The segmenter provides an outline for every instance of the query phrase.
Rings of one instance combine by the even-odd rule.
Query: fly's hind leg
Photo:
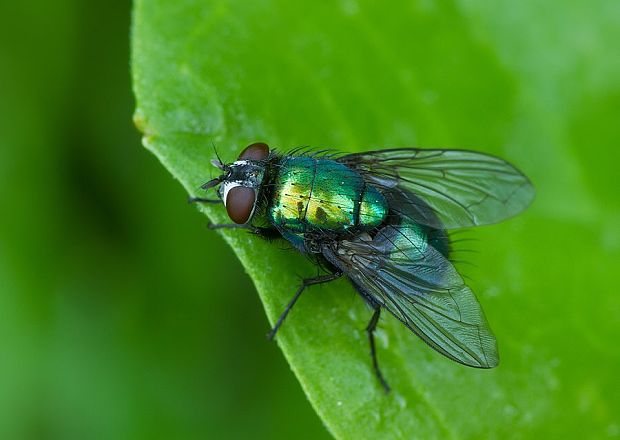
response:
[[[366,329],[369,339],[371,355],[374,372],[386,393],[389,393],[390,388],[381,371],[378,364],[376,352],[374,333],[376,329],[379,320],[381,309],[379,305],[374,305],[374,311],[372,316],[368,324]]]
[[[335,272],[331,274],[305,279],[303,280],[301,285],[295,293],[293,297],[282,313],[271,331],[267,334],[267,338],[272,341],[284,320],[303,292],[308,286],[330,282],[342,276],[342,272]]]

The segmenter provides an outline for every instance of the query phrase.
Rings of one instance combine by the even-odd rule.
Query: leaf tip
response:
[[[141,108],[137,107],[134,113],[133,118],[133,122],[136,128],[143,134],[148,137],[152,134],[148,132],[148,126],[146,118]]]

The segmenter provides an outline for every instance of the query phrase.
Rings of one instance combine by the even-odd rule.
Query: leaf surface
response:
[[[620,38],[620,13],[617,1],[484,2],[479,0],[402,2],[390,3],[348,0],[333,2],[138,0],[134,12],[132,68],[137,105],[135,122],[144,134],[144,143],[192,195],[217,172],[209,163],[215,144],[224,161],[232,161],[246,144],[260,140],[280,149],[306,145],[354,152],[387,147],[451,147],[475,149],[501,156],[521,168],[537,186],[537,201],[524,215],[505,223],[462,234],[480,241],[457,243],[460,252],[473,247],[481,253],[457,253],[455,257],[475,264],[459,266],[479,298],[499,342],[501,365],[492,371],[468,369],[437,355],[387,313],[379,325],[379,359],[394,393],[385,395],[373,375],[364,327],[372,314],[344,280],[313,288],[301,298],[278,335],[278,342],[311,403],[336,438],[598,438],[620,435],[620,401],[614,389],[620,360],[620,300],[613,275],[620,261],[620,203],[617,196],[617,176],[620,103],[620,58],[607,56]],[[256,285],[271,324],[276,320],[303,277],[315,276],[317,270],[304,257],[277,244],[265,242],[238,231],[223,232]],[[203,207],[212,222],[227,222],[222,207]]]

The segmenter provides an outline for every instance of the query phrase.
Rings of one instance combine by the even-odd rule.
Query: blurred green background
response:
[[[131,120],[134,108],[129,71],[130,1],[34,0],[27,4],[0,2],[0,361],[0,439],[56,438],[60,439],[185,438],[252,438],[329,437],[276,346],[264,340],[268,326],[259,297],[236,258],[220,237],[206,230],[206,218],[185,203],[186,192],[142,145]],[[619,69],[604,35],[617,35],[618,7],[604,11],[575,0],[560,19],[552,6],[540,7],[540,21],[531,29],[523,28],[523,37],[498,41],[499,52],[533,62],[522,66],[523,96],[537,97],[508,114],[497,115],[480,101],[487,118],[500,121],[529,120],[514,137],[538,141],[530,151],[517,145],[502,146],[534,177],[540,193],[535,205],[518,223],[537,227],[505,225],[475,233],[482,240],[480,261],[491,261],[513,244],[515,252],[500,262],[515,292],[483,291],[485,309],[493,311],[500,302],[514,307],[513,315],[490,314],[496,328],[508,335],[514,322],[533,322],[524,332],[550,353],[561,352],[563,365],[516,366],[540,370],[557,401],[565,398],[570,409],[612,438],[620,436],[617,415],[609,412],[619,405],[616,391],[599,385],[609,383],[619,359],[617,341],[620,306],[612,268],[620,253],[620,202],[617,178],[620,101]],[[455,133],[470,133],[470,137],[457,139],[472,147],[483,122],[467,126],[477,115],[458,116],[461,108],[446,109]],[[505,22],[490,20],[479,3],[462,0],[469,14],[487,18],[487,29],[477,28],[471,32],[489,36],[508,21],[528,19],[504,13]],[[538,347],[521,345],[520,334],[502,340],[507,352],[526,353],[518,361],[526,364]],[[532,403],[536,410],[562,421],[561,407],[547,409],[543,400]],[[567,303],[573,315],[536,323],[535,317],[550,317]],[[387,121],[376,120],[372,128],[376,135],[369,143],[384,139]],[[538,47],[538,37],[558,51],[523,53],[527,48]],[[309,122],[305,132],[287,133],[308,140],[320,130]],[[490,139],[504,139],[501,124],[493,123]],[[560,384],[542,373],[554,368],[562,371]],[[434,1],[419,1],[416,6],[432,15]],[[391,133],[409,133],[409,126],[390,126]],[[516,377],[511,383],[532,387],[527,377]],[[452,85],[451,72],[441,72],[436,77]],[[485,279],[485,268],[472,269],[478,280]],[[342,1],[342,9],[356,9],[355,1]],[[492,95],[495,88],[481,85],[481,93]],[[567,268],[553,264],[559,253]],[[420,98],[433,107],[434,95]],[[466,101],[464,108],[475,108],[478,102]],[[570,42],[562,40],[573,24]],[[281,115],[271,112],[266,117],[277,121]],[[554,427],[543,427],[538,432],[554,432]],[[577,334],[567,334],[565,329],[581,329]],[[594,18],[607,17],[601,27]]]
[[[318,438],[328,436],[275,344],[265,341],[268,326],[259,298],[236,257],[220,237],[206,229],[206,218],[186,203],[186,193],[140,143],[140,137],[132,122],[134,102],[131,94],[129,56],[130,0],[1,2],[0,10],[0,195],[2,202],[0,221],[0,438],[114,439],[129,438],[287,438],[302,433]]]

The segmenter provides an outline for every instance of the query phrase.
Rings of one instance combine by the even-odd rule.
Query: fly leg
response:
[[[189,197],[188,199],[188,203],[198,203],[217,204],[222,203],[222,199],[210,199],[198,197]]]
[[[381,309],[377,304],[374,308],[374,312],[367,326],[366,330],[368,334],[373,367],[377,378],[383,387],[386,393],[389,393],[390,388],[383,376],[379,367],[376,354],[374,331],[376,330],[377,324],[379,320]]]
[[[263,227],[257,227],[245,224],[236,224],[207,224],[208,228],[212,230],[221,229],[241,229],[246,230],[252,234],[257,236],[266,240],[272,240],[277,239],[282,237],[280,233],[276,229]]]
[[[245,229],[257,234],[257,235],[261,235],[259,230],[263,228],[256,228],[246,224],[208,224],[208,229]],[[223,202],[219,199],[209,199],[198,197],[188,197],[188,203],[197,203],[218,204]]]
[[[284,320],[303,292],[308,286],[330,282],[342,276],[342,272],[334,272],[334,273],[307,279],[303,279],[302,283],[290,301],[272,329],[267,335],[267,339],[271,340],[275,337],[276,333],[282,324]]]
[[[280,234],[278,232],[268,228],[255,227],[250,225],[244,224],[208,224],[208,228],[213,230],[218,229],[245,229],[254,234],[266,239],[272,239],[280,237]],[[188,197],[188,203],[198,203],[217,204],[222,203],[222,199],[209,199],[198,197]]]
[[[253,226],[245,224],[217,224],[209,223],[207,226],[208,228],[213,230],[218,229],[244,229],[253,232],[259,228],[254,228]]]

